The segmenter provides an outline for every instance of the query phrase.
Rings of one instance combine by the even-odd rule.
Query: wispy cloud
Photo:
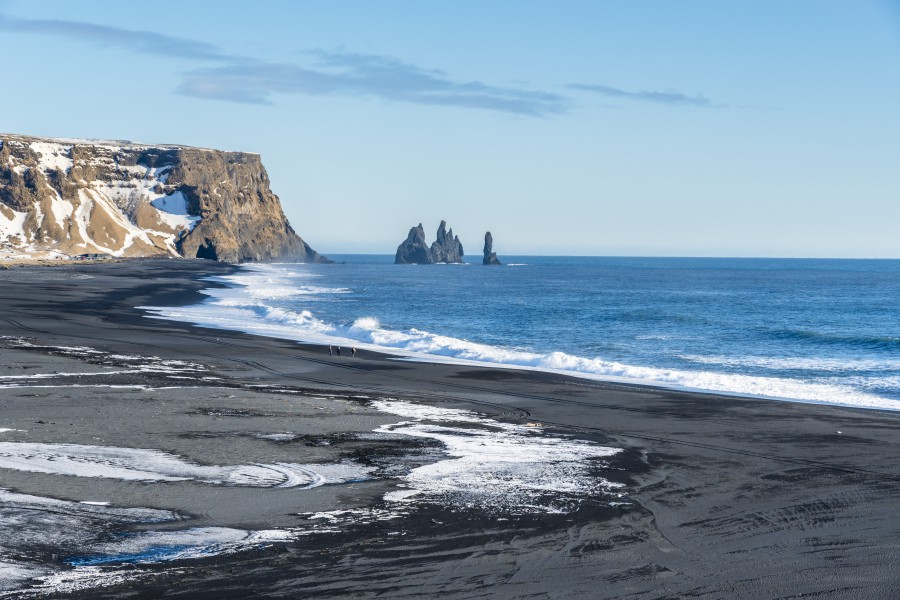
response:
[[[105,46],[115,47],[139,53],[206,61],[229,62],[240,60],[240,57],[223,53],[213,45],[202,42],[147,31],[135,30],[75,21],[19,18],[0,14],[0,30],[13,33],[47,35],[81,40]]]
[[[243,103],[270,104],[275,96],[287,94],[320,96],[337,95],[375,98],[387,101],[486,110],[533,117],[544,117],[567,112],[569,100],[563,95],[520,87],[497,86],[477,81],[459,81],[441,71],[425,69],[393,58],[376,55],[318,51],[308,52],[309,64],[267,62],[225,52],[211,44],[164,34],[75,21],[19,18],[0,14],[0,31],[22,34],[45,35],[68,38],[143,54],[204,62],[215,64],[186,72],[175,91],[186,96]]]
[[[571,84],[566,87],[570,89],[595,93],[614,98],[654,103],[675,106],[686,106],[709,107],[715,106],[710,100],[702,96],[692,96],[673,91],[628,91],[609,86],[597,84]]]
[[[442,71],[426,69],[388,57],[366,54],[316,51],[310,54],[315,57],[312,65],[265,63],[226,65],[194,70],[188,73],[177,91],[185,95],[238,102],[267,103],[277,94],[335,95],[370,97],[397,102],[485,109],[527,116],[540,117],[563,113],[568,109],[568,99],[562,95],[522,88],[495,86],[476,81],[455,81]]]

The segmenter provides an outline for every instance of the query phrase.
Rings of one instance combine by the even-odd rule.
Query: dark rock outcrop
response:
[[[0,246],[9,250],[37,255],[45,252],[61,254],[106,253],[116,256],[181,256],[231,262],[285,260],[303,262],[327,262],[293,231],[282,210],[278,197],[270,189],[268,176],[259,155],[180,146],[151,146],[118,141],[62,140],[0,134],[0,233],[5,232]]]
[[[446,222],[442,220],[437,231],[437,239],[428,247],[425,241],[425,233],[421,223],[416,227],[411,228],[407,238],[398,248],[395,257],[395,264],[424,264],[447,263],[462,263],[464,254],[463,247],[458,237],[453,235],[452,229],[448,230],[446,226]]]
[[[421,223],[416,227],[412,227],[409,232],[407,239],[398,247],[395,257],[395,264],[432,264],[430,249],[425,241],[425,232]]]
[[[431,246],[431,255],[433,263],[463,263],[464,250],[458,236],[454,236],[452,229],[447,230],[446,226],[446,222],[442,220],[437,231],[437,239]]]
[[[493,241],[492,235],[489,230],[485,235],[485,240],[483,252],[484,252],[483,265],[502,265],[502,264],[497,257],[496,253],[492,251]]]

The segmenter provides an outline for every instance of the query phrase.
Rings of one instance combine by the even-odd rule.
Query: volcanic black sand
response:
[[[541,423],[546,436],[565,435],[624,450],[607,461],[601,477],[625,485],[617,502],[614,494],[579,503],[562,512],[519,512],[414,502],[400,517],[382,521],[362,518],[328,531],[212,557],[163,563],[103,567],[100,571],[126,575],[122,583],[72,591],[19,589],[8,596],[115,598],[387,597],[397,598],[894,598],[900,581],[900,414],[703,394],[579,380],[541,373],[409,362],[367,352],[355,357],[330,357],[324,348],[148,318],[135,306],[185,305],[201,300],[202,276],[229,273],[234,267],[199,261],[146,260],[120,263],[14,268],[0,272],[0,374],[32,385],[0,388],[0,428],[6,428],[2,441],[160,449],[204,464],[311,463],[349,458],[373,464],[400,453],[426,464],[440,449],[431,441],[400,443],[356,436],[402,419],[371,408],[370,400],[383,397],[476,411],[505,423]],[[396,487],[390,477],[306,489],[212,486],[189,482],[146,483],[0,469],[0,488],[21,494],[77,501],[95,497],[120,507],[147,507],[176,511],[196,527],[217,526],[258,530],[296,527],[309,512],[383,507],[383,495]],[[172,359],[186,363],[181,370],[132,369],[133,364],[164,364]],[[69,569],[60,556],[78,549],[45,551],[45,562]],[[290,430],[296,437],[281,441],[260,435]],[[34,558],[22,547],[11,561]],[[0,519],[0,536],[16,524]]]

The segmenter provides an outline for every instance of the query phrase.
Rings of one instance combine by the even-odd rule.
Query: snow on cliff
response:
[[[135,164],[122,164],[114,146],[101,147],[104,151],[72,151],[78,143],[20,138],[7,138],[0,143],[0,186],[6,183],[7,193],[0,196],[0,202],[10,196],[11,202],[0,204],[0,245],[10,253],[25,255],[53,253],[66,254],[101,253],[117,256],[165,254],[178,257],[176,242],[179,236],[190,230],[200,217],[188,214],[187,201],[181,191],[166,193],[164,186],[167,172],[171,167],[151,168]],[[97,150],[98,146],[89,145],[82,147]],[[130,146],[129,150],[138,150],[142,147]]]
[[[116,256],[188,256],[235,262],[250,260],[324,260],[299,238],[287,222],[277,197],[272,193],[259,155],[179,146],[155,146],[112,141],[40,138],[0,134],[0,256],[70,256],[96,252]]]

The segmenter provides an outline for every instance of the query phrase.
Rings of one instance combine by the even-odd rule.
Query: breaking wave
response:
[[[361,348],[393,354],[409,359],[535,370],[588,378],[748,396],[881,409],[900,410],[900,399],[881,393],[881,388],[870,381],[861,385],[858,377],[842,376],[838,373],[846,361],[768,357],[743,357],[680,355],[682,368],[662,368],[558,351],[546,352],[476,342],[417,328],[399,329],[384,326],[375,315],[360,316],[345,324],[330,322],[318,317],[315,302],[354,294],[349,288],[315,285],[316,275],[283,265],[255,265],[220,280],[234,287],[205,291],[211,297],[201,304],[183,307],[142,307],[155,317],[189,322],[209,327],[233,330],[308,343]],[[857,365],[864,369],[897,370],[900,361],[891,360]],[[795,372],[805,370],[818,370],[838,376],[818,377]],[[877,343],[892,343],[889,337]]]

